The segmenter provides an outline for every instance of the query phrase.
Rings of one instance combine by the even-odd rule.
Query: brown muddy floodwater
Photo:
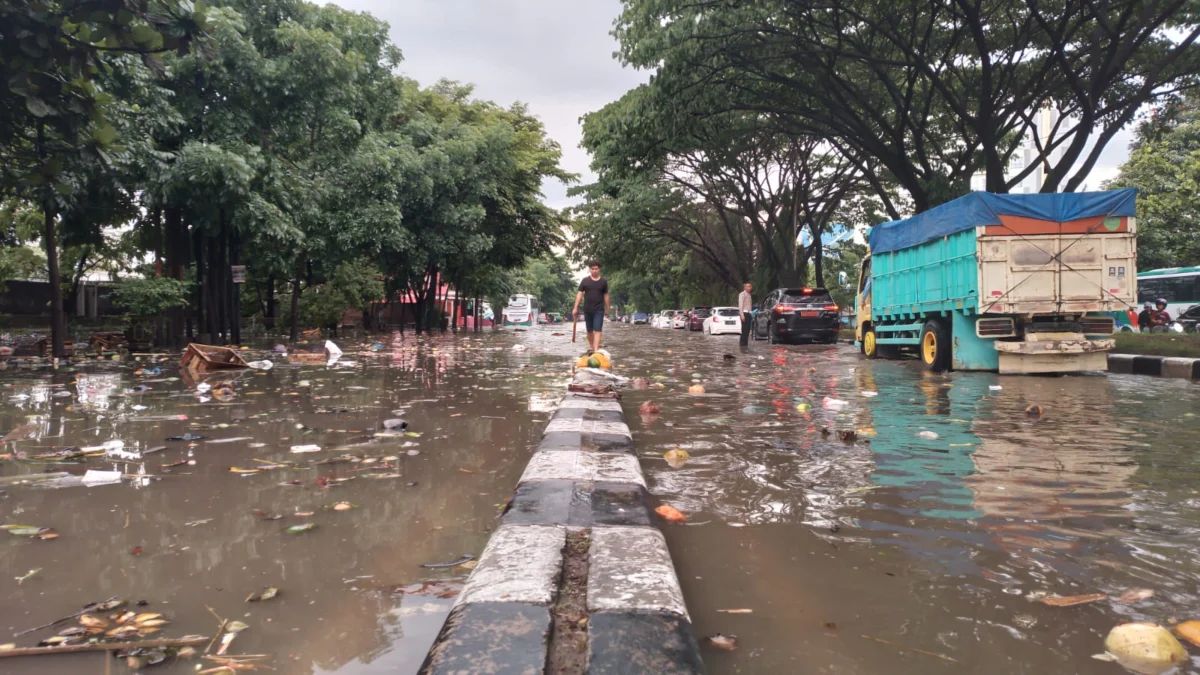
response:
[[[570,376],[562,358],[511,349],[519,333],[426,337],[388,337],[371,352],[371,342],[341,344],[347,353],[335,367],[278,364],[269,372],[244,371],[233,377],[236,395],[226,403],[200,397],[196,382],[180,377],[176,355],[161,364],[163,372],[137,371],[148,363],[92,363],[65,370],[10,368],[0,374],[0,435],[17,430],[0,450],[25,459],[0,459],[0,480],[22,473],[119,469],[128,476],[117,484],[86,486],[73,477],[41,486],[0,483],[0,523],[52,528],[60,537],[49,541],[0,532],[0,642],[31,646],[76,622],[14,638],[13,634],[72,614],[86,603],[114,597],[147,604],[137,612],[162,612],[171,622],[154,638],[215,633],[218,616],[248,624],[228,649],[231,654],[272,654],[266,663],[282,673],[415,673],[469,569],[420,567],[479,554]],[[0,658],[2,673],[107,673],[102,653]],[[114,440],[109,455],[66,464],[34,457],[67,448],[101,446]],[[191,673],[196,662],[157,665],[153,672]],[[407,418],[408,433],[383,430],[383,419]],[[278,597],[247,603],[247,595],[278,587]],[[207,437],[189,442],[166,440],[189,432]],[[294,453],[292,446],[320,445],[320,452]],[[316,528],[290,535],[287,528],[308,523]],[[112,672],[128,672],[123,662],[112,662]],[[160,421],[163,416],[186,415],[188,420]]]
[[[689,514],[689,523],[665,529],[697,635],[736,634],[740,642],[736,652],[703,651],[710,672],[779,673],[1124,673],[1121,665],[1095,660],[1111,627],[1134,619],[1168,624],[1200,616],[1200,387],[1187,381],[1128,376],[1019,377],[977,373],[926,374],[917,362],[866,361],[850,346],[772,346],[756,342],[743,354],[735,338],[639,327],[614,329],[610,339],[621,374],[657,379],[666,389],[626,392],[623,401],[652,494]],[[1047,594],[1068,595],[1104,593],[1109,599],[1072,607],[1050,607],[1036,601]],[[675,447],[687,450],[691,460],[676,469],[662,455]],[[639,419],[636,409],[645,399],[659,402],[662,415]],[[1122,604],[1116,597],[1139,588],[1154,595]],[[1200,649],[1193,647],[1182,672],[1198,672]],[[694,378],[707,388],[704,396],[682,394]],[[1032,402],[1043,406],[1040,418],[1024,413]],[[837,431],[854,431],[856,442],[839,441]]]
[[[1124,673],[1120,665],[1094,660],[1110,627],[1129,620],[1172,622],[1200,617],[1200,387],[1184,381],[1122,376],[1018,377],[965,373],[929,376],[914,362],[863,361],[849,346],[737,346],[737,338],[616,325],[607,330],[619,374],[660,382],[662,389],[626,390],[623,403],[652,493],[689,514],[689,522],[665,529],[698,636],[734,633],[740,642],[735,652],[703,651],[713,673]],[[136,364],[92,364],[67,373],[13,368],[0,374],[0,430],[28,428],[0,451],[24,453],[25,461],[0,460],[0,474],[118,468],[134,476],[117,485],[53,487],[0,484],[1,523],[51,527],[61,536],[47,541],[0,533],[0,630],[11,634],[70,614],[84,603],[113,596],[144,601],[173,621],[161,635],[213,634],[217,615],[247,623],[229,652],[273,654],[270,664],[283,673],[412,673],[419,665],[468,570],[419,567],[480,552],[566,382],[565,357],[576,353],[562,326],[454,338],[389,338],[380,353],[351,342],[340,366],[288,366],[240,375],[232,402],[202,401],[175,369],[135,376]],[[133,452],[168,446],[139,460],[40,465],[27,458],[68,447],[97,446],[114,439]],[[104,656],[34,656],[0,663],[0,673],[103,672]],[[1108,598],[1075,607],[1046,607],[1041,596],[1104,593]],[[384,418],[407,417],[415,435],[376,435]],[[209,437],[193,443],[194,466],[186,464],[189,442],[164,440],[190,431]],[[249,603],[244,598],[268,586],[281,589],[274,600]],[[636,407],[648,399],[661,404],[661,415],[640,419]],[[662,453],[686,448],[691,459],[672,469]],[[46,630],[7,641],[29,646],[56,631]],[[274,463],[290,465],[245,475],[229,471]],[[684,393],[695,378],[707,387],[703,397]],[[157,667],[158,672],[192,672],[190,663]],[[136,421],[178,413],[188,421]],[[284,530],[305,522],[317,528],[297,535]],[[310,444],[322,451],[292,454],[291,446]],[[1031,402],[1044,407],[1041,417],[1025,415]],[[1196,672],[1196,656],[1181,670]]]

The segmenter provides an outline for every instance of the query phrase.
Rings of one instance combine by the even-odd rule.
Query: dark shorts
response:
[[[590,312],[584,312],[583,316],[587,333],[588,332],[602,332],[602,328],[604,316],[604,310],[598,310]]]

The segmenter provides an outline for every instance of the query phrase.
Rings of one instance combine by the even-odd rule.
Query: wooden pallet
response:
[[[182,367],[192,372],[201,373],[221,370],[245,369],[249,367],[237,350],[229,347],[206,345],[195,343],[190,343],[185,350],[181,363]]]

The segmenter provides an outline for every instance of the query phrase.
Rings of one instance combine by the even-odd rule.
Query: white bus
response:
[[[1167,310],[1173,319],[1177,319],[1180,314],[1192,306],[1200,303],[1200,266],[1156,269],[1138,273],[1137,280],[1138,303],[1153,302],[1160,298],[1167,300]]]
[[[509,297],[507,306],[503,310],[503,325],[510,326],[533,326],[539,323],[539,308],[537,298],[527,294],[515,294]]]

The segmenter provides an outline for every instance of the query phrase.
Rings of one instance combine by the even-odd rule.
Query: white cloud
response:
[[[389,23],[392,40],[404,53],[401,72],[427,85],[444,78],[472,84],[478,97],[504,105],[523,101],[545,124],[548,134],[563,147],[563,168],[579,175],[584,183],[592,180],[587,153],[578,146],[582,136],[578,118],[607,104],[648,79],[648,74],[623,67],[613,55],[618,45],[609,33],[621,7],[619,0],[334,0],[337,5],[356,11],[365,11]],[[1127,128],[1108,144],[1086,182],[1087,189],[1099,189],[1126,159],[1132,134]],[[567,187],[550,180],[543,187],[547,202],[557,209],[575,202],[566,195]]]
[[[581,139],[579,117],[616,99],[648,78],[646,74],[623,67],[612,55],[618,46],[609,32],[620,10],[619,0],[403,0],[388,2],[365,0],[337,0],[333,3],[351,10],[367,12],[389,23],[392,40],[404,54],[400,72],[427,85],[443,78],[473,84],[477,96],[506,106],[520,100],[545,124],[548,134],[563,147],[563,168],[591,181],[588,154],[578,146]],[[559,209],[575,201],[566,196],[566,186],[550,180],[543,187],[548,204]]]

